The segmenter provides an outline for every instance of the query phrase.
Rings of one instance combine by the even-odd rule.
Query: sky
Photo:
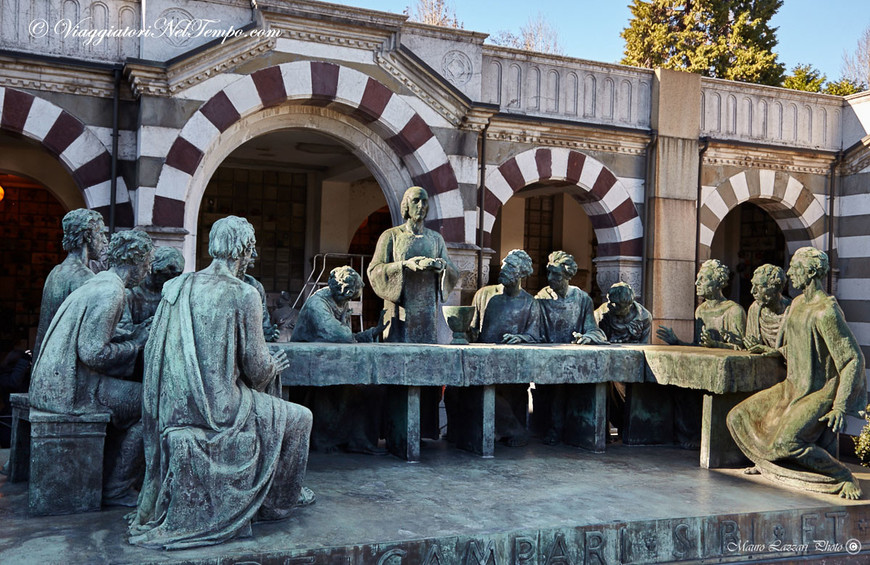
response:
[[[619,33],[627,26],[630,17],[629,0],[464,0],[448,0],[465,29],[493,34],[501,30],[516,31],[530,18],[541,12],[558,30],[563,48],[567,56],[602,62],[618,63],[623,55],[624,42]],[[828,80],[838,80],[842,75],[842,64],[844,51],[854,52],[859,36],[870,24],[870,0],[786,0],[771,22],[777,30],[778,44],[776,50],[779,61],[785,64],[788,72],[798,64],[811,64],[827,76]],[[331,0],[336,3],[396,13],[401,13],[416,0]]]

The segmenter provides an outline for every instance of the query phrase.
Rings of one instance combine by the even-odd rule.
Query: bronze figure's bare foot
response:
[[[842,498],[852,500],[856,500],[860,499],[862,495],[862,491],[859,484],[856,479],[852,478],[844,483],[838,495]]]

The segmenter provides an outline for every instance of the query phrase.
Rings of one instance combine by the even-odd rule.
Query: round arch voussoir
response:
[[[382,138],[401,159],[415,184],[424,187],[434,202],[430,223],[440,230],[447,241],[463,241],[465,236],[463,207],[456,175],[443,148],[426,122],[401,96],[373,78],[355,69],[331,63],[316,61],[297,61],[266,68],[240,78],[224,88],[203,104],[182,129],[169,151],[158,181],[153,212],[153,224],[180,227],[184,220],[184,207],[191,189],[191,182],[204,156],[218,141],[222,133],[238,121],[264,108],[290,103],[330,107],[364,124]]]
[[[794,177],[784,172],[761,169],[749,169],[733,175],[718,185],[703,198],[700,207],[700,231],[698,244],[701,259],[710,258],[712,241],[717,229],[728,213],[739,205],[748,202],[754,203],[769,213],[782,231],[790,252],[804,245],[811,245],[824,249],[827,245],[825,227],[827,216],[824,206],[814,194]]]
[[[107,219],[109,214],[111,178],[111,154],[95,134],[78,118],[53,103],[32,94],[0,86],[0,130],[29,138],[37,142],[49,153],[55,157],[70,174],[83,196],[87,206],[101,212]],[[116,221],[118,225],[130,227],[134,221],[129,195],[122,176],[117,177]]]
[[[581,189],[572,196],[585,208],[596,233],[600,256],[640,257],[642,253],[643,227],[641,219],[627,189],[611,170],[594,158],[578,151],[560,148],[536,148],[522,152],[489,169],[485,182],[486,186],[484,198],[485,232],[490,235],[496,216],[500,209],[514,193],[529,185],[544,181],[564,181]]]

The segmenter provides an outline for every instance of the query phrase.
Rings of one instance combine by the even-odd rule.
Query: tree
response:
[[[844,77],[862,89],[866,88],[870,83],[870,26],[868,26],[859,38],[854,52],[850,54],[844,52],[842,70]]]
[[[564,51],[561,45],[559,34],[554,25],[540,13],[532,17],[520,28],[518,35],[503,29],[488,39],[496,45],[537,52],[559,55],[563,55]]]
[[[866,85],[855,83],[852,79],[842,78],[839,81],[827,83],[824,89],[824,93],[841,96],[845,96],[859,92],[860,92],[866,89]]]
[[[845,96],[862,91],[865,87],[848,78],[844,77],[836,81],[826,83],[826,76],[819,70],[810,65],[799,64],[792,69],[792,74],[786,77],[783,82],[782,86],[791,89],[812,92],[822,92],[829,94],[841,96]]]
[[[777,43],[775,29],[769,26],[769,22],[784,0],[632,0],[630,7],[633,16],[621,35],[626,42],[623,64],[652,68],[659,67],[689,71],[707,76],[772,85],[780,85],[784,69],[773,50]]]
[[[463,24],[458,19],[455,11],[446,0],[418,0],[413,8],[407,7],[404,12],[413,21],[431,25],[459,29],[463,29]]]
[[[793,68],[791,75],[785,77],[782,86],[789,89],[813,92],[821,92],[827,77],[811,65],[799,64]]]

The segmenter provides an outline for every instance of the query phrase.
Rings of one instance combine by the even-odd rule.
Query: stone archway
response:
[[[757,169],[750,169],[733,175],[702,198],[700,214],[699,260],[710,259],[710,248],[716,229],[730,211],[745,202],[751,202],[766,211],[774,220],[782,231],[790,254],[802,246],[813,246],[823,250],[827,250],[826,213],[823,205],[815,195],[795,178],[785,172]]]
[[[99,211],[108,219],[110,201],[111,173],[111,155],[105,146],[85,124],[73,115],[50,102],[30,94],[10,88],[0,87],[0,129],[32,139],[57,159],[70,174],[82,194],[87,207]],[[127,188],[122,176],[117,176],[116,224],[123,226],[132,226],[134,222],[133,213]]]
[[[490,234],[497,214],[504,203],[515,193],[525,187],[541,181],[563,181],[577,188],[570,195],[580,203],[590,220],[598,241],[598,257],[596,261],[599,287],[606,290],[614,282],[623,281],[632,285],[639,296],[642,290],[642,274],[643,224],[628,191],[618,178],[599,161],[581,152],[559,148],[539,148],[525,151],[496,166],[488,167],[484,208],[484,233]]]
[[[286,110],[287,105],[323,107],[351,119],[356,130],[362,127],[375,134],[374,144],[388,147],[405,171],[401,176],[429,190],[431,203],[429,227],[440,231],[447,241],[464,241],[465,230],[462,201],[454,171],[443,149],[427,124],[401,97],[381,83],[359,71],[332,63],[303,61],[278,65],[257,71],[230,84],[202,105],[182,129],[169,151],[156,188],[152,216],[153,225],[190,228],[187,219],[197,217],[189,208],[198,208],[198,199],[212,171],[205,165],[214,161],[210,154],[215,151],[226,152],[227,138],[240,134],[238,125],[253,117],[264,121]],[[383,187],[393,193],[385,196],[393,209],[407,187],[390,183]],[[358,155],[365,160],[366,155],[363,149]]]

